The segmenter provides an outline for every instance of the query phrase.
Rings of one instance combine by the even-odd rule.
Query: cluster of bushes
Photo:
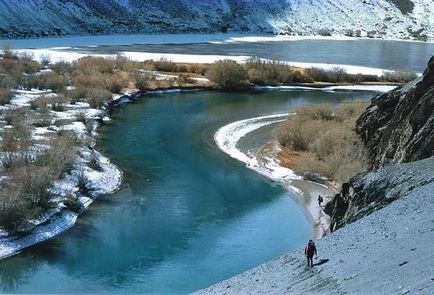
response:
[[[43,151],[36,155],[31,150],[31,137],[29,129],[24,125],[17,125],[13,129],[9,129],[2,134],[3,139],[1,147],[3,153],[2,162],[3,175],[6,175],[9,181],[3,182],[0,188],[0,226],[8,230],[15,230],[24,225],[27,220],[37,217],[43,211],[48,209],[52,206],[51,202],[52,196],[49,190],[53,183],[71,170],[75,156],[75,148],[76,140],[72,137],[68,135],[62,136],[58,136],[52,139],[47,150]],[[21,141],[21,145],[16,143]]]
[[[380,82],[380,78],[376,75],[354,74],[349,74],[342,68],[337,67],[329,70],[318,68],[309,68],[305,70],[305,73],[311,80],[316,81],[335,83],[342,83],[344,82],[349,83],[372,82]]]
[[[21,85],[26,76],[33,74],[41,70],[42,66],[38,62],[34,60],[32,54],[25,53],[18,55],[13,52],[10,46],[5,45],[0,55],[1,56],[0,63],[0,87],[5,88],[16,88]]]
[[[158,61],[150,60],[144,61],[144,66],[142,65],[143,69],[154,71],[168,72],[181,73],[193,73],[200,74],[204,75],[207,69],[207,66],[202,64],[192,64],[176,63],[165,58],[162,58]]]
[[[336,107],[322,104],[305,106],[297,110],[295,115],[290,116],[285,122],[279,125],[275,131],[275,137],[283,147],[289,150],[299,152],[301,156],[300,161],[296,167],[292,167],[299,173],[303,174],[308,177],[315,175],[320,175],[336,181],[340,183],[344,183],[352,177],[368,168],[368,162],[367,151],[360,139],[354,130],[356,120],[366,107],[366,103],[356,102],[351,103],[344,103]]]
[[[269,61],[264,61],[260,59],[256,58],[252,58],[247,60],[244,67],[247,72],[249,80],[251,83],[259,85],[275,85],[280,84],[301,83],[314,82],[311,78],[303,74],[299,71],[292,68],[284,63],[275,60]]]
[[[251,58],[243,65],[236,66],[234,61],[228,60],[219,61],[209,66],[207,72],[207,77],[218,85],[221,89],[229,89],[228,85],[234,84],[234,88],[239,88],[241,84],[250,83],[258,85],[286,85],[296,83],[310,83],[317,82],[340,83],[382,82],[406,83],[418,77],[415,73],[398,71],[394,72],[387,72],[382,76],[363,74],[349,74],[342,68],[337,67],[332,69],[308,68],[303,70],[295,68],[284,63],[275,60],[267,61],[256,58]]]
[[[243,66],[234,61],[230,60],[222,60],[216,62],[209,67],[206,73],[207,78],[212,81],[216,83],[221,89],[239,89],[244,87],[247,83],[247,75],[246,71]]]

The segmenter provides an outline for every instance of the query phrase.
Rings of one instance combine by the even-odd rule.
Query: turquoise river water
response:
[[[290,92],[237,93],[197,92],[149,96],[134,104],[121,108],[114,113],[112,122],[103,128],[98,148],[111,158],[125,173],[124,183],[117,193],[103,196],[80,217],[76,226],[60,236],[24,251],[19,255],[0,261],[0,291],[10,293],[153,293],[161,294],[186,293],[203,288],[239,273],[284,253],[301,247],[313,234],[312,226],[291,197],[295,197],[281,187],[250,170],[218,149],[213,138],[217,128],[234,121],[262,115],[286,112],[302,104],[326,102],[336,103],[346,100],[371,98],[374,94],[369,92],[343,92],[294,91]],[[260,136],[244,141],[256,148],[269,139],[270,133]]]

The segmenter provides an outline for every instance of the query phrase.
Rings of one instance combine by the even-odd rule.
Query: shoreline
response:
[[[301,198],[293,198],[296,203],[313,225],[315,238],[318,239],[326,235],[329,231],[330,219],[318,205],[317,200],[318,193],[322,195],[324,199],[324,205],[333,198],[334,192],[329,188],[323,185],[302,179],[301,176],[296,175],[291,169],[281,166],[277,158],[277,154],[279,150],[276,142],[270,141],[259,149],[254,157],[248,155],[237,148],[238,141],[244,136],[260,128],[281,122],[289,115],[285,113],[246,119],[230,123],[218,129],[214,136],[214,139],[219,149],[231,157],[245,164],[246,168],[250,169],[265,177],[270,180],[281,183],[286,190],[291,191]]]
[[[122,185],[122,170],[110,162],[110,159],[102,155],[93,147],[83,149],[84,155],[96,154],[100,165],[104,167],[103,171],[95,171],[86,166],[85,160],[77,156],[79,162],[72,173],[54,184],[53,193],[60,197],[76,187],[80,173],[84,172],[88,174],[88,183],[95,190],[90,197],[82,195],[79,200],[83,208],[80,213],[75,213],[64,206],[47,211],[43,216],[35,220],[30,234],[19,237],[19,232],[10,234],[0,229],[0,260],[18,254],[24,249],[52,238],[66,231],[74,226],[79,215],[83,213],[100,195],[113,193]],[[91,137],[95,140],[98,135],[97,130],[101,125],[98,121],[110,121],[109,112],[120,106],[137,101],[149,95],[156,95],[170,93],[197,91],[213,91],[207,87],[170,87],[172,88],[150,90],[143,92],[138,91],[132,94],[126,94],[118,97],[108,104],[106,111],[100,112],[89,107],[79,105],[78,111],[87,110],[92,116],[90,117],[94,123]],[[297,182],[301,180],[290,169],[280,166],[275,162],[265,165],[255,159],[251,159],[246,156],[242,161],[250,169],[274,181],[289,181],[284,185],[288,190],[292,190],[299,194],[303,193],[303,185]],[[310,197],[305,199],[299,206],[304,212],[314,225],[317,237],[324,236],[328,223],[322,213],[318,214],[315,198]],[[278,114],[243,120],[248,124],[255,120],[254,128],[250,132],[267,125],[279,122],[289,114]],[[25,105],[33,99],[25,96],[39,95],[45,91],[22,91],[20,98],[16,98],[13,105]],[[72,124],[64,126],[79,133],[83,131],[84,127]],[[43,128],[34,132],[34,137],[43,137],[48,131]],[[320,91],[331,91],[324,88],[314,88]],[[315,184],[318,190],[324,190],[319,184]],[[239,138],[245,135],[242,129]],[[238,159],[242,153],[232,157]],[[280,91],[277,87],[271,91]],[[236,130],[229,128],[231,133]],[[218,144],[219,149],[225,150]],[[237,146],[230,146],[231,150]],[[305,202],[309,199],[313,202]],[[256,91],[252,89],[245,91]],[[313,191],[309,194],[313,196]],[[271,123],[267,120],[272,119]],[[240,124],[240,121],[234,123]],[[356,91],[361,89],[353,89]]]
[[[71,47],[52,47],[48,48],[42,48],[36,49],[32,48],[24,49],[15,49],[14,51],[18,53],[29,53],[33,55],[35,59],[40,61],[46,56],[50,56],[51,62],[60,62],[62,61],[71,62],[83,57],[90,56],[106,58],[114,58],[119,55],[129,58],[134,61],[155,60],[167,59],[175,63],[208,64],[211,64],[217,61],[227,59],[232,60],[238,63],[244,63],[253,56],[239,55],[216,55],[194,54],[163,53],[128,51],[120,51],[115,54],[109,54],[95,53],[83,51],[78,51]],[[328,63],[310,62],[299,62],[286,60],[282,62],[289,66],[295,67],[306,68],[312,67],[327,70],[331,70],[335,68],[341,68],[349,74],[356,74],[381,76],[394,71],[390,69],[376,68],[357,65]],[[264,62],[270,59],[262,59]],[[416,74],[421,75],[421,73]]]
[[[330,232],[330,218],[323,210],[326,204],[331,201],[336,192],[329,186],[312,181],[300,178],[282,178],[280,181],[287,190],[294,192],[297,198],[293,198],[313,225],[315,232],[315,239],[319,239],[326,235]],[[281,169],[285,168],[279,164],[278,155],[280,148],[276,140],[272,140],[260,148],[257,153],[257,156],[259,164],[264,169]],[[319,205],[317,201],[318,194],[323,197],[324,201],[321,207]]]
[[[381,38],[377,37],[356,37],[336,34],[331,36],[313,35],[301,35],[279,34],[253,33],[249,34],[233,32],[229,33],[215,32],[217,33],[204,33],[200,34],[194,33],[168,33],[164,34],[156,33],[140,33],[128,34],[124,33],[102,34],[83,34],[85,35],[76,34],[57,36],[51,36],[41,37],[33,36],[26,38],[0,38],[0,42],[15,41],[22,42],[40,40],[52,40],[86,38],[92,40],[88,44],[82,46],[95,46],[94,42],[95,38],[102,39],[113,36],[125,38],[133,38],[137,37],[150,39],[158,36],[161,40],[153,40],[141,44],[175,44],[198,43],[211,43],[216,42],[220,43],[243,42],[249,43],[256,42],[274,42],[291,41],[314,40],[329,40],[334,41],[357,40],[388,41],[403,42],[426,43],[434,43],[434,39],[423,40],[411,39],[390,38],[386,37]],[[181,41],[179,39],[187,36],[196,38],[195,40]],[[127,44],[112,41],[110,45],[129,45]],[[167,38],[171,40],[161,39],[161,36]],[[134,43],[134,40],[129,43]]]

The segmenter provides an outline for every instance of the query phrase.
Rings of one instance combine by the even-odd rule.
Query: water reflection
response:
[[[0,287],[3,293],[7,293],[16,292],[22,284],[24,284],[37,272],[41,265],[40,261],[30,256],[26,255],[27,256],[14,257],[5,259],[0,261]]]

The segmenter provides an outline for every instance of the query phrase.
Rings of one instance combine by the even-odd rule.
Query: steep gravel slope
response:
[[[79,34],[140,33],[221,32],[231,31],[238,32],[285,33],[300,35],[329,34],[397,38],[408,38],[425,39],[434,37],[434,2],[430,0],[303,0],[200,0],[103,0],[28,0],[16,1],[0,0],[0,37],[18,37],[49,36]]]
[[[409,170],[421,181],[420,185],[408,183],[401,197],[386,207],[352,223],[318,241],[319,258],[317,262],[323,260],[324,264],[316,266],[311,270],[305,268],[305,260],[301,250],[285,255],[235,277],[217,284],[197,293],[200,294],[301,294],[305,293],[312,294],[407,294],[432,294],[434,290],[434,255],[432,244],[434,240],[434,201],[434,169],[425,169],[434,166],[434,157],[412,163],[392,166],[380,169],[383,180],[401,174],[403,179]],[[372,177],[378,177],[375,172],[364,175],[365,181],[370,182]]]

